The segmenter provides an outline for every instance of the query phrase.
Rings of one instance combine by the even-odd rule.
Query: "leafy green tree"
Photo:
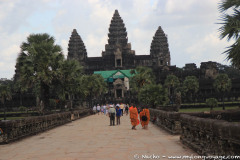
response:
[[[166,79],[165,80],[164,86],[168,88],[168,90],[169,98],[172,104],[173,104],[174,100],[175,102],[175,98],[174,98],[176,93],[175,91],[180,84],[178,77],[177,77],[174,75],[168,75]]]
[[[104,78],[100,75],[95,74],[91,75],[84,75],[81,80],[83,87],[82,89],[84,94],[89,98],[89,106],[92,107],[92,102],[93,98],[97,98],[99,99],[102,95],[103,94],[107,92],[107,84],[104,80]]]
[[[149,105],[154,108],[159,105],[164,105],[168,103],[169,102],[167,89],[163,87],[162,86],[161,84],[155,85],[157,84],[148,84],[141,88],[139,92],[138,97],[139,102],[143,103],[144,104]]]
[[[220,73],[224,73],[228,75],[230,79],[236,78],[240,78],[240,70],[235,67],[231,65],[230,66],[228,65],[223,65],[219,63],[217,63],[218,72]]]
[[[38,92],[41,102],[42,100],[43,107],[45,111],[50,110],[49,105],[50,91],[50,87],[55,78],[59,78],[60,72],[59,68],[64,58],[62,51],[60,46],[55,44],[54,38],[49,35],[45,33],[43,34],[31,34],[27,39],[27,41],[22,43],[21,48],[21,55],[25,55],[21,61],[23,65],[19,67],[19,78],[18,80],[23,87],[29,88],[34,87],[37,94]]]
[[[213,86],[217,92],[221,93],[222,97],[221,96],[222,100],[223,110],[225,110],[224,99],[226,92],[230,91],[231,89],[231,80],[229,78],[227,74],[219,74],[216,78],[213,84]]]
[[[213,110],[213,107],[217,107],[218,106],[218,102],[217,99],[213,98],[210,98],[206,99],[206,105],[210,107],[211,110]]]
[[[219,8],[220,12],[222,13],[222,17],[221,19],[222,23],[222,27],[219,28],[220,34],[220,38],[222,39],[226,37],[228,41],[232,39],[235,40],[234,44],[233,44],[223,53],[227,54],[227,59],[231,61],[233,65],[239,68],[240,68],[240,51],[239,53],[240,47],[240,22],[240,1],[238,0],[224,0],[220,3]],[[227,11],[231,11],[227,13],[226,14]],[[227,14],[230,13],[232,14]]]
[[[183,92],[185,95],[186,96],[188,97],[190,101],[194,101],[192,100],[196,97],[195,96],[199,89],[199,84],[198,79],[194,76],[187,76],[183,82],[183,88],[182,86]]]
[[[3,103],[4,109],[4,120],[6,120],[6,104],[4,103],[8,100],[11,100],[12,98],[12,93],[9,85],[1,84],[0,85],[0,98],[2,105]]]
[[[64,60],[60,66],[59,69],[60,67],[59,79],[56,79],[54,83],[54,88],[55,92],[58,96],[59,99],[63,101],[66,101],[66,94],[70,102],[70,107],[72,108],[73,103],[73,99],[74,95],[78,94],[83,95],[81,94],[82,88],[81,80],[83,73],[83,69],[79,62],[75,60]]]
[[[132,89],[137,92],[145,85],[150,84],[154,84],[155,82],[155,77],[151,68],[147,67],[137,67],[136,69],[136,73],[131,71],[134,75],[130,80],[130,84]]]

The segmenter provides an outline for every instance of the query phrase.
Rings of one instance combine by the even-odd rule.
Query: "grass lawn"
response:
[[[5,119],[10,120],[16,120],[25,118],[27,117],[8,117]],[[4,120],[3,116],[2,118],[1,116],[0,120]]]
[[[205,102],[199,103],[196,102],[195,104],[193,103],[182,103],[182,105],[206,105],[206,103]],[[239,103],[239,101],[233,101],[229,102],[224,102],[224,104],[230,104]],[[220,101],[218,101],[218,104],[222,104],[222,102]]]
[[[190,108],[186,109],[180,109],[179,112],[199,112],[210,111],[210,108]],[[237,106],[234,106],[230,107],[225,107],[226,110],[235,109],[240,108]],[[218,110],[222,110],[222,107],[215,107],[217,108],[213,108],[213,110],[218,111]]]
[[[8,114],[14,113],[12,114],[17,113],[33,113],[38,111],[27,111],[29,112],[25,111],[17,111],[15,112],[6,112],[6,114],[10,113]],[[0,112],[0,114],[4,114],[4,112]]]

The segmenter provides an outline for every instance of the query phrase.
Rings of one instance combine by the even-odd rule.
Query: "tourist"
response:
[[[134,104],[130,110],[130,116],[132,127],[132,129],[136,130],[136,126],[139,124],[138,115],[138,111],[135,105]]]
[[[128,114],[129,107],[128,103],[125,107],[125,112],[127,116]]]
[[[98,103],[97,108],[98,116],[101,109],[100,105]]]
[[[104,109],[102,104],[101,106],[101,114],[105,113],[104,112]]]
[[[142,107],[142,110],[139,115],[141,124],[143,129],[148,129],[148,124],[150,119],[150,115],[148,107]]]
[[[141,110],[140,107],[137,107],[138,114],[139,114]]]
[[[109,104],[107,104],[106,107],[106,116],[110,115],[108,113],[109,108]]]
[[[123,116],[123,114],[124,104],[122,102],[119,107],[120,107],[121,111],[121,116]]]
[[[105,104],[104,106],[103,104],[104,115],[106,115],[106,109],[107,109]]]
[[[112,104],[110,104],[109,108],[110,106],[108,113],[109,113],[110,121],[110,126],[114,126],[115,124],[115,119],[116,111]]]
[[[93,108],[93,113],[96,114],[97,108],[95,104]]]
[[[116,109],[117,106],[121,106],[120,105],[118,102],[115,106]]]
[[[117,106],[116,111],[116,112],[117,125],[120,125],[120,118],[122,114],[122,112],[119,106]]]

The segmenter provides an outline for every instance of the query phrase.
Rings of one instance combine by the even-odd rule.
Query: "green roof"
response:
[[[94,74],[98,74],[102,76],[103,77],[105,81],[112,82],[113,82],[113,79],[115,79],[127,77],[129,78],[133,76],[130,72],[132,71],[130,70],[111,70],[109,71],[94,71]]]

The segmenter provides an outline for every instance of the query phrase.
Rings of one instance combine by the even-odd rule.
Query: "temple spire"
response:
[[[85,60],[87,56],[87,52],[84,44],[79,34],[78,34],[76,29],[73,29],[69,42],[68,47],[68,59],[75,59],[79,61],[80,61],[80,62]]]
[[[151,44],[150,55],[153,57],[158,57],[160,62],[159,61],[159,65],[170,65],[170,53],[168,43],[167,36],[162,29],[161,26],[159,26],[154,36]]]
[[[127,45],[127,34],[125,26],[125,24],[124,24],[122,19],[119,14],[118,10],[115,10],[115,11],[110,24],[108,38],[109,36],[108,43],[110,45],[114,45],[118,44],[123,45],[121,46]]]

